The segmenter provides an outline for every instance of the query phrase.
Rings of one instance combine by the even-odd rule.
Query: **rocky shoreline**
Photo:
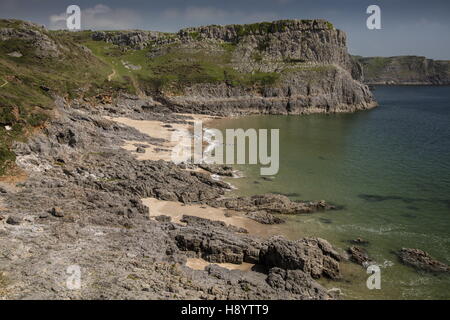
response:
[[[340,291],[326,289],[316,281],[321,278],[339,281],[342,277],[340,263],[350,261],[363,265],[373,263],[364,249],[354,246],[347,253],[336,250],[326,240],[318,238],[303,238],[292,241],[279,236],[262,237],[242,227],[193,215],[184,215],[178,223],[168,216],[151,214],[154,208],[144,205],[142,199],[150,197],[161,200],[178,202],[187,207],[192,204],[232,211],[243,218],[261,225],[284,223],[276,214],[300,214],[335,208],[325,202],[293,202],[283,195],[272,194],[235,198],[227,197],[228,184],[211,178],[212,173],[228,177],[232,167],[204,166],[198,170],[160,160],[136,160],[136,153],[120,148],[128,139],[156,146],[165,142],[104,117],[112,113],[125,114],[132,119],[161,121],[167,125],[185,123],[191,120],[188,115],[180,115],[159,104],[150,109],[151,100],[144,101],[136,97],[123,97],[115,102],[100,104],[93,108],[84,100],[69,102],[57,99],[57,115],[45,129],[27,142],[16,142],[17,165],[26,173],[26,178],[14,183],[0,182],[0,293],[4,299],[338,299]],[[432,265],[431,269],[448,270],[423,252],[402,255],[402,259],[415,266]],[[66,286],[67,268],[73,265],[79,266],[82,272],[82,285],[80,290],[68,290]],[[197,270],[189,267],[189,259],[204,261],[205,269]],[[226,265],[254,265],[249,271],[222,267]],[[353,244],[364,244],[363,240],[357,239]]]
[[[292,241],[280,238],[261,239],[243,229],[202,218],[186,216],[184,226],[162,217],[155,219],[150,217],[151,209],[142,204],[142,198],[151,197],[159,199],[231,208],[247,212],[263,212],[267,218],[273,213],[298,213],[329,209],[325,203],[295,203],[281,195],[267,195],[257,198],[226,199],[228,184],[212,179],[209,173],[188,170],[166,161],[137,160],[133,154],[121,148],[124,140],[136,140],[154,144],[163,143],[134,129],[104,118],[114,108],[126,108],[130,118],[163,120],[166,124],[186,122],[188,118],[163,109],[148,111],[139,99],[124,99],[114,106],[99,104],[94,110],[81,100],[71,103],[58,99],[57,115],[43,131],[30,139],[27,143],[17,142],[14,146],[19,167],[26,172],[27,178],[14,184],[2,182],[0,225],[2,297],[9,299],[202,299],[325,299],[337,298],[335,294],[322,287],[314,280],[320,277],[339,278],[339,256],[324,239],[303,239]],[[201,271],[186,267],[186,258],[195,256],[212,263],[226,262],[235,264],[251,262],[261,266],[264,271],[249,271],[231,270],[212,265]],[[65,287],[66,269],[72,265],[79,265],[82,271],[82,288],[72,292]]]

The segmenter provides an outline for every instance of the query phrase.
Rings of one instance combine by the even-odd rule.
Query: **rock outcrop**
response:
[[[261,195],[256,195],[248,197],[241,197],[229,199],[222,199],[210,203],[216,206],[221,206],[231,210],[250,212],[256,212],[261,211],[272,214],[293,214],[310,213],[321,210],[326,210],[335,209],[335,207],[326,203],[325,201],[319,201],[315,202],[311,201],[291,201],[287,196],[279,194],[265,194]]]
[[[301,270],[287,270],[279,268],[271,268],[266,282],[273,288],[280,290],[285,290],[293,293],[312,298],[317,299],[317,298],[325,300],[330,299],[334,296],[329,293],[320,285],[316,282],[312,280],[308,274]]]
[[[244,262],[257,264],[267,268],[267,283],[276,290],[284,290],[294,294],[298,294],[307,299],[329,299],[333,296],[313,280],[323,276],[333,279],[341,278],[339,264],[341,257],[326,240],[318,238],[306,238],[295,241],[291,241],[279,236],[273,237],[265,241],[248,235],[238,235],[235,230],[221,222],[204,219],[186,217],[187,226],[175,226],[171,233],[174,238],[179,249],[197,257],[201,257],[207,261],[215,263],[227,263],[240,264]]]
[[[436,60],[428,59],[424,57],[416,56],[398,56],[394,57],[354,57],[363,66],[363,79],[364,83],[372,85],[450,85],[450,61]]]
[[[92,39],[96,41],[104,41],[108,43],[113,43],[117,45],[122,46],[130,47],[134,49],[143,49],[151,43],[161,38],[163,34],[162,32],[135,30],[129,31],[117,31],[111,32],[99,31],[92,33]]]
[[[287,240],[282,237],[277,236],[268,240],[263,244],[259,254],[259,263],[270,268],[275,267],[287,270],[301,270],[314,278],[320,278],[322,275],[332,279],[337,279],[341,278],[339,264],[341,257],[332,247],[327,241],[319,238],[306,238],[294,241]]]
[[[42,26],[28,22],[16,20],[2,20],[7,25],[13,25],[16,27],[0,27],[0,41],[21,41],[27,43],[32,49],[35,55],[40,58],[51,57],[55,58],[62,54],[60,45],[53,39],[49,36],[47,30]],[[21,57],[23,53],[16,52],[12,52],[8,55],[15,57]]]

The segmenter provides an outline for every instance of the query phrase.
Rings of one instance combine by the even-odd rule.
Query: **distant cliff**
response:
[[[450,85],[450,61],[443,61],[428,59],[424,57],[414,56],[378,57],[359,57],[357,56],[353,58],[362,65],[363,71],[363,80],[366,84],[411,85]]]

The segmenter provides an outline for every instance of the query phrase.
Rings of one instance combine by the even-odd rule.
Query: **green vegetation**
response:
[[[186,86],[198,83],[216,83],[225,82],[231,85],[262,86],[275,83],[278,78],[277,74],[267,73],[239,73],[231,67],[231,57],[237,45],[230,43],[223,43],[217,44],[219,50],[205,52],[202,46],[185,48],[177,44],[165,45],[162,53],[153,58],[149,58],[151,51],[155,48],[151,47],[141,50],[125,50],[113,44],[89,40],[83,43],[101,60],[116,70],[116,82],[124,84],[131,83],[138,86],[138,90],[152,93],[167,92],[174,94],[181,94]],[[123,65],[122,60],[142,68],[138,70],[130,70]]]
[[[325,73],[335,69],[337,68],[333,65],[326,64],[322,65],[318,65],[314,64],[312,65],[304,63],[302,64],[296,64],[292,66],[289,66],[284,69],[284,72],[308,71],[312,74],[315,73]]]
[[[40,54],[32,40],[22,39],[13,39],[1,41],[0,54],[0,176],[14,163],[15,155],[10,151],[13,141],[24,141],[29,134],[43,125],[51,115],[54,104],[53,95],[65,96],[69,99],[79,95],[83,91],[88,91],[95,95],[104,85],[105,77],[108,67],[84,50],[75,42],[29,25],[24,26],[22,22],[16,20],[12,21],[0,20],[0,27],[15,28],[19,30],[28,30],[32,28],[46,36],[55,43],[59,51],[59,56],[48,56]],[[12,52],[19,52],[23,56],[17,57],[7,55]]]
[[[252,57],[255,62],[261,62],[263,60],[263,56],[262,56],[261,52],[254,52],[253,54],[252,52]]]
[[[353,57],[353,58],[358,60],[364,67],[365,76],[369,78],[375,77],[379,74],[387,67],[390,62],[390,58],[380,57],[369,58],[365,58]]]
[[[286,25],[285,21],[279,21],[277,22],[263,22],[251,24],[241,25],[233,25],[236,31],[239,38],[241,38],[251,34],[263,34],[280,32],[284,32],[286,29]]]
[[[307,61],[304,59],[298,59],[290,58],[287,58],[283,59],[283,62],[289,64],[293,64],[304,63]]]
[[[330,30],[334,29],[334,25],[330,22],[327,21],[326,23],[329,30],[330,28]]]
[[[192,32],[188,34],[190,35],[190,37],[194,40],[198,40],[196,41],[200,40],[200,33],[198,32]]]

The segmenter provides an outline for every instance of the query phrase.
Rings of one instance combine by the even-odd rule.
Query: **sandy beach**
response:
[[[141,141],[133,141],[127,140],[122,148],[135,153],[138,160],[158,160],[171,161],[172,151],[176,144],[170,141],[174,132],[192,132],[194,121],[202,121],[203,125],[217,118],[209,115],[187,114],[180,114],[178,115],[194,118],[191,120],[185,120],[189,123],[183,124],[174,123],[169,125],[161,121],[151,120],[137,120],[121,117],[114,118],[109,116],[107,119],[132,127],[145,134],[153,138],[165,140],[159,144],[154,145]],[[136,153],[136,146],[141,144],[148,146],[145,149],[145,153]],[[186,144],[182,146],[188,147],[188,145]]]
[[[233,270],[250,271],[254,266],[254,264],[243,262],[242,264],[222,263],[213,263],[229,270]],[[197,270],[204,270],[204,268],[211,264],[203,259],[199,258],[188,258],[186,264],[186,266],[192,269]]]
[[[246,229],[248,233],[262,237],[268,237],[280,232],[280,225],[264,225],[244,216],[239,212],[228,210],[224,208],[215,208],[204,205],[194,204],[186,205],[180,202],[159,200],[155,198],[144,198],[142,200],[144,204],[150,208],[150,219],[160,215],[165,215],[171,217],[172,221],[181,224],[185,224],[179,220],[181,220],[183,215],[189,215],[217,221],[222,221],[227,224]]]

